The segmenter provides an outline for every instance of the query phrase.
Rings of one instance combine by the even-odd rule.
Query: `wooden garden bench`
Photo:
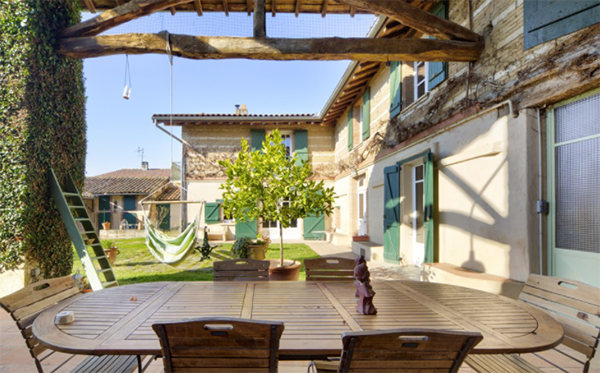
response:
[[[307,259],[304,261],[306,272],[306,281],[354,281],[354,269],[355,263],[353,259],[333,257],[327,257],[323,258]]]
[[[214,262],[213,268],[214,270],[214,281],[268,281],[269,277],[269,270],[270,262],[266,261],[250,259],[235,259],[231,260],[219,261]]]
[[[80,293],[71,276],[63,277],[39,281],[0,299],[0,306],[8,312],[14,320],[24,339],[39,373],[44,373],[42,362],[56,352],[41,345],[32,333],[32,326],[37,316],[45,310],[68,298],[72,297]],[[132,372],[138,368],[142,373],[142,361],[145,357],[130,355],[117,356],[108,355],[106,356],[90,356],[74,368],[70,373],[86,373],[91,372],[114,373],[123,373]],[[71,355],[52,372],[58,370],[76,355]]]
[[[278,372],[279,342],[285,326],[282,322],[270,322],[233,318],[200,318],[190,320],[153,324],[152,327],[160,339],[165,372],[184,371],[219,373],[245,373]]]
[[[452,372],[457,372],[468,354],[483,338],[479,332],[461,332],[420,329],[394,329],[396,330],[360,332],[346,332],[342,334],[343,348],[340,361],[312,362],[311,366],[319,373],[335,372],[346,373],[379,372],[383,371],[390,372],[433,372],[437,373]]]
[[[531,274],[518,300],[539,308],[548,313],[564,327],[564,338],[561,345],[553,350],[560,356],[564,356],[582,365],[581,372],[585,373],[589,372],[591,361],[595,354],[600,336],[600,289],[583,283],[567,279]],[[502,373],[507,372],[542,373],[542,371],[517,354],[510,354],[506,355],[472,355],[467,358],[466,363],[479,373]],[[535,355],[561,370],[567,372],[560,364],[539,355]]]

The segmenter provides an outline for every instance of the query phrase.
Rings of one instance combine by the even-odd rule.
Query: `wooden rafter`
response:
[[[177,5],[191,2],[193,0],[133,0],[110,10],[106,11],[91,19],[79,23],[63,30],[61,34],[62,37],[95,36],[111,28],[115,27],[131,20],[173,7]]]
[[[321,16],[324,18],[326,16],[327,12],[328,4],[329,4],[329,0],[323,0],[323,3],[321,12]]]
[[[229,17],[229,7],[228,0],[222,0],[224,12],[227,17]]]
[[[453,40],[476,41],[480,40],[480,36],[466,28],[448,20],[443,19],[408,3],[404,1],[376,0],[337,0],[340,2],[386,16],[414,29],[443,40]]]
[[[199,17],[203,15],[203,10],[201,0],[194,0],[193,4],[194,4],[195,9]]]
[[[169,10],[172,16],[173,14],[173,17],[176,13],[176,10],[174,6],[170,7],[169,6]]]
[[[265,14],[266,10],[266,0],[254,0],[254,9],[253,30],[253,34],[255,38],[259,38],[266,37],[266,18]]]
[[[247,12],[248,16],[250,16],[252,12],[253,6],[252,0],[247,0],[246,3]]]
[[[296,0],[295,15],[296,19],[299,15],[301,6],[301,0]]]
[[[170,34],[173,55],[191,59],[220,59],[239,58],[269,60],[346,60],[369,61],[451,61],[464,62],[477,60],[483,48],[483,44],[479,42],[468,42],[427,39],[383,39],[361,38],[325,38],[303,39],[262,38],[216,37],[179,35]],[[120,54],[165,54],[165,33],[157,34],[123,34],[92,37],[64,38],[59,41],[58,52],[64,55],[75,58],[89,58]]]
[[[275,17],[276,15],[277,1],[275,0],[271,0],[271,5],[272,17]]]
[[[84,0],[84,2],[88,10],[92,13],[97,13],[96,8],[94,3],[93,0]]]

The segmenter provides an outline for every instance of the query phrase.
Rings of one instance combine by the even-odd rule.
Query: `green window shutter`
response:
[[[131,210],[136,210],[136,196],[135,196],[128,195],[124,196],[124,204],[123,209],[128,211]],[[135,223],[130,223],[133,224]]]
[[[98,210],[101,211],[109,211],[110,209],[110,196],[100,196],[99,199],[99,203]]]
[[[208,224],[215,224],[220,222],[220,204],[217,202],[207,202],[205,205],[205,223]]]
[[[235,235],[236,239],[247,237],[253,239],[257,238],[257,232],[258,232],[256,220],[248,222],[236,222],[235,229]]]
[[[137,217],[133,214],[128,212],[124,212],[122,215],[122,219],[126,220],[128,224],[137,224]]]
[[[431,263],[435,261],[434,252],[434,206],[434,170],[433,153],[429,152],[426,156],[425,164],[424,187],[424,217],[425,239],[425,254],[424,263]]]
[[[350,108],[349,112],[348,113],[347,123],[348,141],[348,149],[350,152],[353,148],[353,116],[354,118],[353,108]]]
[[[447,76],[448,64],[447,62],[428,62],[428,78],[429,76],[428,86],[429,90],[432,90],[445,80]],[[444,19],[448,19],[447,12],[447,1],[440,1],[431,11],[431,13],[439,17]],[[430,37],[431,39],[435,39],[434,37]]]
[[[384,168],[384,217],[383,221],[384,225],[384,261],[391,263],[398,264],[400,260],[400,181],[399,174],[400,168],[396,165]]]
[[[371,96],[370,91],[370,87],[367,88],[363,95],[362,110],[362,140],[367,139],[370,135],[370,102]]]
[[[539,0],[535,1],[524,1],[524,49],[526,50],[542,43],[552,40],[600,22],[600,1],[596,0],[561,1]]]
[[[262,150],[262,145],[266,137],[265,130],[251,130],[251,147],[252,151],[258,150]]]
[[[391,118],[399,114],[401,110],[401,62],[393,61],[390,66],[390,118]]]
[[[304,162],[308,162],[308,135],[307,130],[296,130],[294,134],[294,150],[297,156],[297,163],[298,165]]]

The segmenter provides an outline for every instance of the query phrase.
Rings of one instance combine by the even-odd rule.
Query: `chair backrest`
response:
[[[63,300],[75,295],[79,293],[79,289],[75,285],[71,276],[65,276],[65,277],[43,280],[25,287],[15,292],[0,299],[0,306],[8,312],[16,323],[27,345],[39,372],[43,372],[41,362],[53,352],[40,344],[36,338],[32,335],[32,326],[35,319],[41,312]]]
[[[326,258],[307,259],[304,261],[306,272],[306,281],[354,281],[354,273],[355,261],[352,259],[333,257]]]
[[[353,372],[408,371],[429,371],[438,373],[449,372],[457,372],[463,361],[474,346],[478,344],[483,338],[479,332],[464,332],[442,331],[423,329],[396,329],[392,330],[361,332],[346,332],[342,334],[343,348],[339,371],[343,373]]]
[[[213,266],[214,272],[214,281],[268,281],[270,261],[265,261],[250,259],[232,259],[234,260],[216,261]]]
[[[152,327],[160,339],[163,357],[165,372],[184,371],[220,373],[225,372],[277,372],[279,349],[279,341],[284,329],[283,322],[270,322],[231,318],[201,318],[174,322],[152,324]]]
[[[584,283],[567,279],[531,274],[518,299],[522,301],[537,307],[548,313],[563,326],[564,334],[563,344],[577,352],[585,355],[587,360],[584,364],[584,372],[589,371],[590,362],[595,354],[600,336],[600,289]],[[579,360],[577,354],[566,350],[560,350],[574,360]]]

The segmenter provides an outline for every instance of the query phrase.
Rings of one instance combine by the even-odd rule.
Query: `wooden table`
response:
[[[361,315],[356,312],[355,288],[352,283],[332,282],[176,282],[146,283],[112,288],[75,297],[44,312],[35,321],[32,332],[47,347],[63,352],[100,355],[105,354],[160,354],[160,344],[150,325],[158,321],[215,316],[284,321],[285,329],[280,346],[281,359],[299,360],[325,356],[339,356],[341,349],[341,334],[346,331],[355,331],[398,328],[425,328],[479,331],[485,337],[472,353],[499,353],[530,352],[548,349],[560,343],[563,335],[562,327],[547,314],[525,304],[484,292],[443,284],[407,281],[372,282],[376,294],[374,301],[379,313],[375,315]],[[75,311],[75,322],[69,325],[54,325],[54,316],[62,310]]]

